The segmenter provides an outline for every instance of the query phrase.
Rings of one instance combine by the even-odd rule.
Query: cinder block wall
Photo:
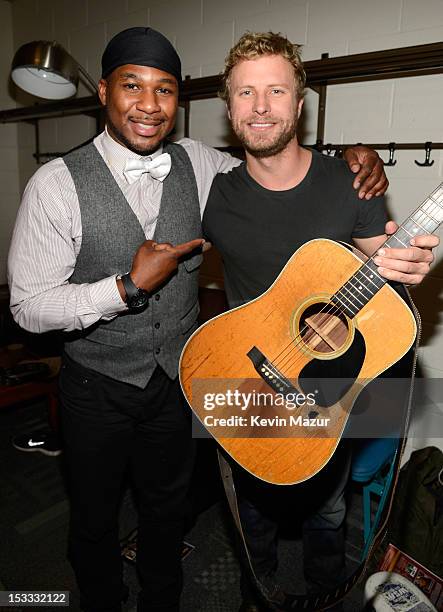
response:
[[[436,42],[443,39],[443,0],[371,0],[223,0],[125,0],[120,2],[105,0],[14,0],[12,7],[13,45],[11,39],[10,3],[0,0],[2,38],[1,74],[5,83],[7,71],[6,55],[23,43],[37,38],[56,39],[67,48],[94,78],[98,79],[100,58],[105,44],[112,35],[124,28],[139,25],[150,25],[166,34],[176,46],[183,60],[183,73],[196,77],[214,74],[220,71],[228,48],[246,29],[282,31],[294,41],[304,45],[303,54],[305,60],[317,59],[324,51],[334,56]],[[441,75],[333,86],[328,89],[326,128],[326,142],[407,142],[442,141],[443,80]],[[387,169],[390,182],[388,205],[392,217],[400,221],[443,179],[443,153],[433,153],[434,165],[430,168],[419,168],[412,161],[423,156],[423,152],[398,152],[397,165]],[[440,259],[426,283],[413,293],[423,316],[423,343],[420,351],[422,367],[426,375],[438,379],[443,377],[443,333],[442,290],[443,264]],[[17,206],[16,130],[18,134],[18,156],[21,190],[35,169],[33,128],[25,123],[18,126],[2,126],[1,156],[6,155],[11,179],[7,186],[2,182],[2,239],[8,237]],[[95,123],[86,117],[41,121],[41,150],[63,152],[94,134]],[[230,141],[229,129],[225,121],[223,104],[218,99],[192,103],[191,136],[216,146]],[[425,413],[416,413],[411,430],[410,448],[432,443],[443,448],[443,406],[436,393]],[[306,100],[302,130],[303,142],[311,143],[315,141],[317,94],[309,92]],[[1,108],[12,107],[14,102],[2,88]],[[5,242],[2,242],[0,272],[4,274]],[[205,281],[212,275],[216,280],[220,272],[205,268]],[[20,104],[30,104],[30,98],[18,93],[16,99]]]

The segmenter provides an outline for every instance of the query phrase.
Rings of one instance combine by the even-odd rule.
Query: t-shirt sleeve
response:
[[[212,222],[211,222],[214,203],[217,199],[215,196],[219,191],[218,184],[220,175],[216,175],[213,181],[209,191],[207,202],[202,217],[202,225],[203,237],[207,240],[213,243]]]
[[[187,138],[183,138],[176,143],[180,145],[185,149],[189,156],[193,167],[197,185],[200,204],[201,215],[203,215],[211,185],[214,178],[218,173],[226,173],[242,163],[242,161],[225,152],[220,151],[203,143]]]
[[[355,205],[357,208],[357,221],[352,236],[354,238],[368,238],[381,235],[385,233],[385,226],[388,219],[387,214],[384,196],[373,197],[368,201],[359,199],[357,191],[353,189],[351,196],[356,200]]]

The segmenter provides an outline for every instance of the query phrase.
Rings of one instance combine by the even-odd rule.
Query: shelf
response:
[[[435,74],[443,71],[443,42],[422,45],[309,61],[304,62],[307,78],[307,87],[314,88],[334,84],[356,82],[370,80]],[[91,114],[96,117],[101,107],[96,95],[68,100],[41,104],[20,108],[0,111],[0,123],[7,123],[61,117],[82,114]],[[184,80],[179,102],[184,105],[194,100],[210,99],[216,97],[221,84],[220,75]]]

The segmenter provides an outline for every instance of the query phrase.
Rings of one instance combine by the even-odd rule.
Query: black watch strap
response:
[[[126,293],[126,303],[130,303],[132,299],[136,296],[139,290],[133,282],[130,276],[130,272],[121,277],[122,282]]]
[[[129,309],[133,311],[138,311],[143,310],[147,306],[149,298],[149,292],[141,288],[138,288],[133,282],[131,278],[129,273],[121,277],[122,282],[126,293],[126,303]]]

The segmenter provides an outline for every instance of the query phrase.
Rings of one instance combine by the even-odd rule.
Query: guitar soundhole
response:
[[[324,354],[333,353],[340,350],[344,345],[348,337],[349,331],[348,323],[346,317],[331,304],[322,302],[311,305],[306,309],[300,318],[299,325],[299,333],[304,343],[310,350]]]

